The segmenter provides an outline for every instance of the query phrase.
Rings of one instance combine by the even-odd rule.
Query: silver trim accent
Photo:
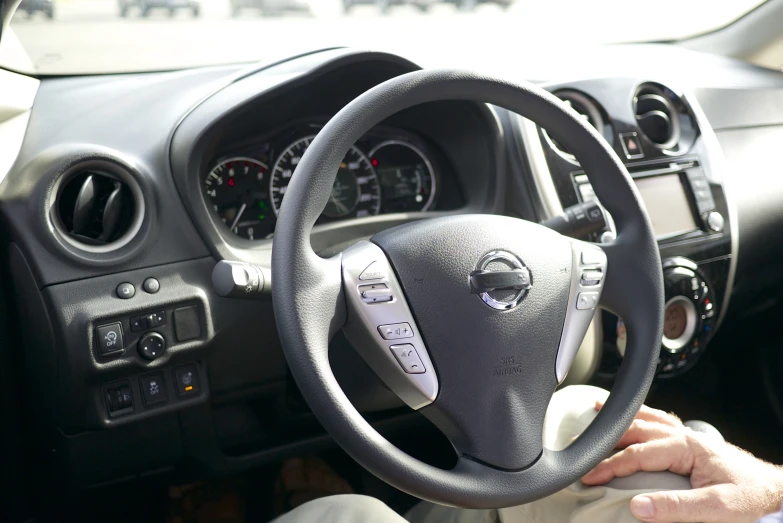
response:
[[[664,334],[662,337],[662,346],[668,352],[673,354],[678,352],[688,344],[694,335],[698,321],[696,308],[693,302],[684,296],[678,295],[667,301],[664,307],[664,316],[666,311],[672,304],[683,304],[686,314],[686,326],[681,335],[675,339],[667,338]]]
[[[409,148],[420,156],[429,170],[431,182],[431,189],[430,196],[428,200],[419,212],[423,212],[428,210],[434,200],[437,188],[437,182],[434,170],[428,157],[417,147],[410,143],[398,140],[387,140],[375,146],[368,154],[370,161],[377,151],[384,147],[391,145],[401,145]]]
[[[143,193],[135,177],[127,168],[120,164],[106,159],[94,158],[77,163],[71,167],[57,180],[48,200],[47,205],[49,220],[54,230],[61,239],[69,245],[82,251],[97,254],[103,254],[115,251],[129,244],[140,232],[146,212],[146,206]],[[73,179],[74,175],[83,171],[94,171],[98,174],[121,181],[127,185],[130,190],[134,200],[134,214],[127,231],[115,241],[101,245],[93,245],[81,242],[73,237],[63,226],[57,206],[62,191],[62,187]]]
[[[571,283],[566,314],[555,366],[555,372],[558,383],[562,383],[566,377],[598,308],[578,309],[577,304],[579,295],[585,292],[598,294],[598,300],[600,304],[600,297],[607,272],[608,261],[605,252],[597,245],[577,240],[571,240],[572,254],[572,264]],[[581,284],[582,272],[587,269],[601,270],[604,275],[604,279],[596,285],[585,286]],[[600,261],[590,264],[582,263],[582,256],[585,251],[591,251],[590,256],[594,256]]]
[[[384,252],[376,245],[367,241],[360,241],[344,251],[342,257],[343,282],[347,308],[347,321],[343,329],[352,344],[373,370],[395,394],[413,409],[419,409],[432,403],[438,395],[439,387],[437,376],[418,327],[404,297],[403,292]],[[425,369],[423,373],[409,374],[404,371],[390,349],[391,345],[400,345],[399,341],[384,340],[379,331],[378,326],[407,322],[413,330],[413,337],[405,339],[405,344],[413,345]],[[387,284],[393,295],[392,301],[380,303],[364,303],[359,288],[369,282],[359,280],[360,274],[373,262],[384,265],[386,277],[372,282]]]
[[[476,270],[481,271],[485,270],[490,263],[494,261],[505,261],[509,263],[516,269],[521,269],[526,268],[522,261],[514,255],[506,251],[491,251],[483,256],[477,264]],[[520,289],[512,301],[502,301],[492,298],[488,292],[481,292],[479,295],[483,302],[494,309],[501,310],[510,310],[518,306],[528,293],[530,286],[524,289]]]

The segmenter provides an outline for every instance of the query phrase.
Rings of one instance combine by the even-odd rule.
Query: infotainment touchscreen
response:
[[[634,179],[645,204],[653,226],[654,231],[657,237],[668,236],[693,230],[698,228],[679,174],[668,174],[666,175],[652,176]]]

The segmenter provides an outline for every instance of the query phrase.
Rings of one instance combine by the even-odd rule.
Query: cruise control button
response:
[[[414,336],[414,335],[409,323],[395,323],[397,324],[383,325],[378,327],[379,332],[384,339],[388,340],[410,338]]]
[[[382,264],[376,261],[370,264],[359,276],[359,280],[364,281],[371,280],[382,279],[386,278],[386,272]]]
[[[405,372],[409,374],[421,374],[427,372],[418,354],[413,345],[406,344],[404,345],[392,345],[390,349]]]
[[[586,270],[582,272],[581,279],[581,284],[585,286],[594,286],[599,285],[603,278],[603,272],[600,270]]]
[[[576,306],[577,310],[585,310],[594,309],[598,304],[598,292],[583,292],[578,295]]]
[[[113,324],[101,326],[96,329],[96,338],[101,356],[104,356],[118,352],[124,349],[123,337],[122,332],[122,328],[120,323],[113,323]]]

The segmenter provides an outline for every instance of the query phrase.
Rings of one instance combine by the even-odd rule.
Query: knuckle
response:
[[[656,513],[663,515],[668,514],[676,514],[683,503],[677,492],[662,492],[653,500],[656,507]]]

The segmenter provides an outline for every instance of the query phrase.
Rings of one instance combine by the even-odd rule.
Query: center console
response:
[[[562,99],[602,134],[625,164],[645,205],[657,238],[663,264],[665,291],[664,331],[657,374],[658,379],[668,379],[685,373],[696,364],[719,325],[727,305],[734,269],[731,206],[720,170],[720,152],[712,132],[693,98],[662,84],[630,79],[584,81],[547,86],[549,90]],[[561,213],[563,208],[597,199],[589,180],[576,158],[565,149],[554,134],[520,117],[516,122],[516,137],[526,156],[539,197],[539,214],[545,218]],[[616,373],[625,353],[627,333],[622,319],[603,311],[597,342],[603,349],[598,373],[610,376]],[[599,242],[611,242],[615,236],[614,223],[607,212],[605,228],[582,239]]]

